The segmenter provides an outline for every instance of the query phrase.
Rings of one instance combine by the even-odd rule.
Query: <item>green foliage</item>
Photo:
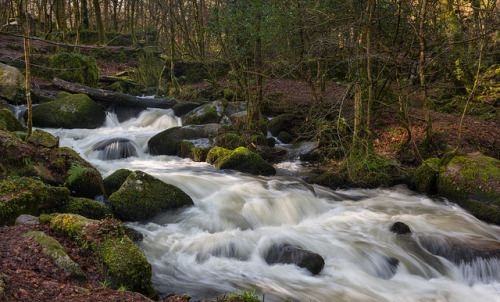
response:
[[[97,64],[94,58],[85,56],[77,53],[61,53],[50,58],[50,66],[57,70],[55,75],[60,78],[75,83],[82,84],[88,86],[95,86],[98,82],[99,76],[99,72]]]
[[[248,290],[248,291],[245,289],[239,291],[241,292],[234,292],[228,295],[225,295],[224,299],[240,298],[244,300],[242,301],[249,302],[261,302],[256,292],[256,291],[255,287],[253,290]]]
[[[92,198],[99,195],[104,194],[103,189],[103,183],[102,178],[100,174],[96,169],[82,166],[80,162],[73,162],[68,171],[68,177],[64,184],[67,187],[72,191],[75,196],[83,197]]]
[[[138,66],[135,70],[133,76],[133,80],[137,82],[140,85],[147,88],[150,87],[154,87],[155,91],[159,83],[160,78],[164,64],[162,59],[155,53],[151,53],[145,52],[142,57],[140,57]]]

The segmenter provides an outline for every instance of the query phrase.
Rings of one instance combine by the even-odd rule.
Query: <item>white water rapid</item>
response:
[[[296,301],[500,301],[500,263],[498,259],[476,260],[458,265],[427,252],[418,241],[429,235],[438,243],[452,238],[464,241],[479,240],[500,241],[500,228],[479,221],[454,204],[433,200],[402,187],[388,189],[335,191],[319,186],[306,185],[300,179],[285,175],[298,175],[296,170],[286,174],[286,169],[300,169],[300,164],[280,164],[281,176],[260,177],[234,172],[220,171],[208,164],[170,156],[152,156],[147,153],[147,142],[150,137],[168,128],[180,125],[180,120],[174,116],[171,110],[149,109],[141,113],[138,117],[119,124],[114,114],[109,114],[105,125],[98,129],[44,129],[61,138],[61,145],[71,147],[99,169],[104,177],[121,168],[144,171],[180,188],[192,197],[195,207],[159,214],[152,221],[128,224],[146,236],[140,246],[153,268],[153,283],[160,294],[189,293],[196,299],[212,298],[243,289],[255,288],[260,297],[264,294],[266,302],[289,300]],[[325,260],[325,268],[315,277],[307,270],[291,264],[268,265],[263,258],[273,243],[290,243],[321,255]],[[135,155],[124,159],[104,160],[93,147],[97,142],[113,138],[126,138],[135,149]],[[391,225],[398,220],[409,225],[413,234],[403,238],[389,231]],[[390,258],[400,260],[396,267],[391,265]]]

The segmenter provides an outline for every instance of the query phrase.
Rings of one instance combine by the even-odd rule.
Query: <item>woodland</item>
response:
[[[26,142],[33,132],[33,105],[53,100],[62,91],[85,94],[103,106],[119,106],[167,108],[185,106],[190,110],[210,101],[219,100],[245,108],[231,125],[224,125],[216,136],[216,146],[229,149],[245,147],[273,164],[284,159],[272,143],[262,148],[269,131],[281,142],[297,146],[304,141],[316,143],[315,148],[299,157],[314,174],[305,181],[333,188],[376,188],[404,184],[413,190],[430,195],[449,198],[486,223],[500,224],[500,114],[500,2],[493,0],[268,0],[0,0],[0,62],[18,68],[25,78],[14,98],[0,97],[12,105],[27,105],[25,135],[19,135]],[[1,264],[12,273],[19,266],[19,274],[0,276],[0,296],[21,300],[33,297],[30,290],[16,291],[13,287],[32,288],[42,286],[53,297],[83,302],[90,294],[95,302],[111,298],[140,301],[148,299],[136,293],[113,290],[103,285],[98,262],[91,256],[91,252],[43,224],[32,227],[24,225],[0,229],[0,237],[8,244],[0,245]],[[30,241],[20,235],[29,229],[44,231],[59,240],[86,270],[90,292],[81,290],[76,282],[46,259],[41,261],[49,272],[31,275],[29,258],[38,259],[29,248]],[[182,144],[171,154],[204,162],[210,150],[200,151]],[[0,181],[8,180],[10,165],[5,154],[0,163]],[[222,301],[257,301],[254,295],[242,292]],[[452,188],[445,187],[445,176],[471,168],[474,176],[460,174],[450,181]],[[188,301],[189,296],[173,296],[163,301]],[[200,125],[218,121],[200,118],[189,122]],[[0,203],[10,198],[0,191]],[[106,222],[114,227],[117,221],[108,217]],[[147,101],[140,97],[155,95]],[[204,153],[200,161],[197,151]]]

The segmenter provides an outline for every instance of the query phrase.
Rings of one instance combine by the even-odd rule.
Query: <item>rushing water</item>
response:
[[[105,125],[98,129],[45,129],[61,138],[61,145],[73,148],[100,170],[104,177],[121,168],[144,171],[180,188],[190,195],[195,203],[194,207],[162,213],[149,222],[129,224],[146,236],[140,246],[153,268],[153,284],[162,293],[189,293],[196,298],[211,298],[243,288],[256,290],[260,295],[265,294],[265,302],[288,299],[295,301],[500,301],[500,261],[479,259],[458,265],[426,252],[419,243],[419,238],[430,236],[437,242],[446,243],[446,238],[500,241],[500,228],[480,222],[454,204],[433,200],[401,187],[387,189],[334,191],[323,187],[306,185],[299,178],[288,176],[300,174],[300,164],[288,163],[277,165],[281,176],[261,177],[234,172],[220,171],[208,164],[169,156],[150,156],[147,152],[147,140],[161,130],[180,125],[180,120],[174,116],[171,110],[149,109],[136,117],[120,124],[114,114],[109,114]],[[315,277],[305,269],[289,264],[268,265],[263,258],[273,243],[290,243],[319,254],[325,259],[325,268]],[[105,160],[96,144],[106,139],[129,139],[132,156],[123,159]],[[409,225],[414,233],[409,238],[403,239],[388,230],[395,221],[401,221]],[[400,261],[396,268],[389,263],[391,257]]]

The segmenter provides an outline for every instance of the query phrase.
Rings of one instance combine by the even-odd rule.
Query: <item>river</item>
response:
[[[443,258],[431,255],[422,248],[419,239],[431,237],[439,244],[446,244],[446,238],[500,241],[500,228],[479,221],[456,205],[442,200],[434,200],[401,187],[367,190],[357,189],[337,191],[315,185],[306,185],[300,178],[301,165],[293,161],[278,165],[278,176],[262,177],[230,171],[221,171],[206,163],[199,163],[173,156],[150,156],[147,151],[147,140],[157,133],[168,128],[181,125],[180,119],[174,116],[171,110],[149,109],[121,124],[113,113],[108,113],[105,125],[98,129],[43,129],[61,138],[61,145],[70,147],[99,169],[104,177],[121,168],[144,171],[180,188],[190,195],[194,202],[194,207],[162,213],[148,222],[127,224],[146,236],[139,246],[153,267],[153,284],[162,295],[188,293],[198,300],[212,298],[243,289],[256,289],[256,293],[267,302],[289,300],[298,301],[500,301],[500,261],[496,259],[485,260],[479,259],[470,263],[454,264]],[[321,255],[325,260],[325,268],[315,277],[305,269],[289,264],[268,265],[264,258],[272,243],[291,243]],[[92,147],[99,141],[123,136],[134,142],[137,155],[126,159],[106,160],[99,159],[99,151],[92,151]],[[389,232],[390,226],[398,220],[408,224],[413,232],[409,238]],[[387,260],[392,257],[400,261],[396,268],[392,267]]]

